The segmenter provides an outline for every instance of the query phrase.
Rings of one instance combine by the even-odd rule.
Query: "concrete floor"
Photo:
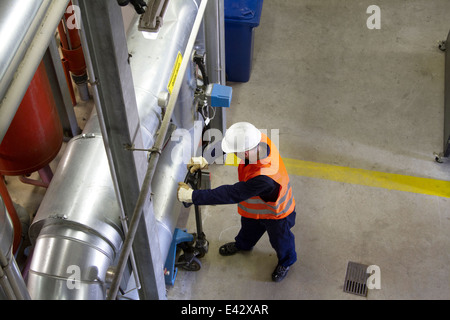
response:
[[[445,0],[421,0],[375,1],[381,9],[381,30],[369,30],[365,24],[369,16],[365,11],[374,1],[300,0],[265,0],[260,25],[255,32],[252,76],[248,83],[229,83],[233,88],[233,104],[227,115],[228,126],[239,121],[250,121],[259,128],[280,130],[279,148],[283,157],[334,165],[450,181],[450,163],[439,164],[434,161],[433,152],[442,152],[443,137],[444,69],[444,54],[437,48],[437,42],[446,39],[450,26],[450,3]],[[222,244],[233,240],[240,227],[240,219],[235,205],[202,207],[204,229],[210,244],[210,251],[202,260],[202,269],[197,272],[179,271],[175,285],[167,290],[169,299],[285,299],[450,299],[450,232],[450,199],[292,175],[291,181],[297,204],[297,222],[294,228],[299,259],[282,283],[273,283],[270,276],[278,261],[266,235],[251,252],[228,257],[219,256],[218,249]],[[348,261],[380,266],[381,289],[370,289],[366,298],[343,292],[343,285]],[[234,166],[211,166],[213,187],[237,182],[237,171]],[[196,231],[193,212],[188,219],[188,230]]]
[[[279,149],[283,157],[287,158],[368,170],[450,181],[450,160],[438,165],[434,160],[433,152],[442,152],[443,137],[444,75],[444,55],[437,47],[437,42],[446,39],[450,26],[448,15],[450,4],[447,0],[379,0],[375,2],[381,9],[381,30],[370,30],[366,27],[367,9],[374,1],[302,0],[265,0],[260,26],[255,29],[255,36],[252,75],[249,83],[229,83],[233,88],[233,103],[227,115],[228,126],[239,121],[249,121],[262,129],[279,129]],[[418,194],[295,175],[290,175],[297,206],[297,222],[293,230],[296,237],[298,260],[282,283],[272,283],[271,274],[278,261],[265,235],[251,252],[225,257],[219,256],[218,249],[222,244],[233,240],[240,227],[240,219],[235,205],[202,207],[204,229],[210,244],[209,252],[202,260],[202,269],[197,272],[188,272],[180,269],[174,285],[167,288],[168,300],[223,299],[295,300],[300,299],[450,299],[450,232],[450,198]],[[348,261],[380,266],[382,288],[370,290],[366,298],[342,292]],[[22,185],[15,177],[8,177],[8,187],[14,200],[32,214],[45,191],[36,187]],[[212,186],[236,183],[238,171],[233,166],[211,165]],[[181,218],[180,225],[195,233],[194,213],[192,209],[190,215]],[[75,108],[81,122],[89,116],[82,103]],[[51,166],[56,167],[58,157]]]

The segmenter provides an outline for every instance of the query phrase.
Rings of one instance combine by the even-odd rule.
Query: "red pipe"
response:
[[[61,21],[58,26],[58,32],[60,36],[60,40],[61,44],[62,47],[68,49],[69,47],[68,41],[64,30],[64,26],[62,21]]]
[[[63,57],[62,61],[66,75],[67,80],[72,99],[73,105],[76,105],[76,101],[73,88],[72,81],[70,78],[70,73],[72,73],[74,82],[81,85],[87,81],[87,75],[85,59],[81,44],[81,40],[79,34],[78,29],[71,27],[67,27],[65,22],[61,21],[58,30],[61,41],[61,50]],[[65,21],[66,21],[72,18],[71,16],[76,13],[64,13]],[[73,6],[70,1],[68,7]]]
[[[72,81],[70,76],[69,63],[65,58],[62,58],[62,62],[63,68],[65,75],[66,81],[68,85],[69,91],[71,98],[73,106],[76,106],[77,103],[73,85]]]

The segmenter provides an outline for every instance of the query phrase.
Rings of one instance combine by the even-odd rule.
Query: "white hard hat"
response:
[[[261,135],[261,131],[259,130],[253,125],[247,122],[239,122],[234,124],[228,129],[222,142],[222,150],[226,153],[242,152],[250,150],[256,147],[260,142],[262,137]]]

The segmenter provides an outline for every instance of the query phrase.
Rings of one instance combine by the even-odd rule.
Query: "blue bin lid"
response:
[[[263,4],[263,0],[224,0],[225,10],[225,21],[234,21],[249,24],[255,27],[259,25],[262,11]]]

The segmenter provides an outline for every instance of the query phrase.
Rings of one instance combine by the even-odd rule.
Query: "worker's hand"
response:
[[[192,157],[187,165],[187,169],[191,172],[189,173],[193,173],[199,170],[208,168],[208,163],[206,159],[202,157]]]
[[[179,181],[179,186],[177,192],[177,197],[180,202],[191,203],[192,203],[192,194],[194,190],[188,185],[186,183],[180,182]]]

